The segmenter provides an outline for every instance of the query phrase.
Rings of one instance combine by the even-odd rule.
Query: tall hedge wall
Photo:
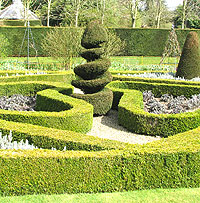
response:
[[[131,55],[140,56],[161,56],[164,50],[165,46],[169,33],[170,30],[166,29],[126,29],[122,28],[124,29],[115,29],[118,35],[121,39],[126,41],[127,46],[126,46],[124,55],[131,56]],[[184,44],[187,34],[192,30],[182,30],[178,29],[180,30],[176,30],[176,32],[181,49],[182,48]],[[200,36],[200,30],[194,30],[198,32],[199,36]]]
[[[126,41],[127,45],[124,52],[124,55],[147,56],[161,56],[163,52],[169,31],[168,29],[140,29],[118,28],[109,28],[115,30],[117,34],[121,39]],[[9,55],[14,56],[18,56],[25,31],[26,27],[0,27],[0,33],[4,34],[8,39],[10,43],[9,48],[10,52]],[[55,28],[41,27],[32,27],[31,29],[33,34],[35,43],[38,50],[38,56],[44,56],[47,54],[42,50],[41,43],[43,39],[46,33]],[[181,48],[182,48],[187,35],[191,30],[176,30]],[[27,53],[25,48],[22,55]],[[195,30],[200,35],[200,30]],[[35,54],[33,49],[30,54]],[[58,28],[61,29],[71,29],[69,28]],[[81,29],[83,28],[78,28]]]

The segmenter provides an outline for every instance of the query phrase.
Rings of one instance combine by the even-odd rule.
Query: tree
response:
[[[106,29],[102,25],[101,23],[96,21],[92,21],[87,26],[82,37],[81,44],[85,49],[81,54],[82,57],[87,60],[87,63],[79,65],[80,66],[75,67],[74,71],[78,78],[77,80],[72,80],[72,85],[82,90],[86,94],[73,94],[72,96],[86,101],[93,105],[93,114],[98,115],[104,115],[111,109],[113,100],[113,94],[111,90],[105,87],[108,83],[112,81],[112,76],[108,70],[110,63],[109,59],[103,57],[103,53],[102,44],[108,40]]]
[[[122,41],[119,36],[117,36],[116,32],[115,32],[111,30],[107,30],[108,39],[104,44],[103,42],[102,48],[104,49],[104,53],[103,56],[107,57],[119,55],[123,54],[125,47],[126,46],[125,41]]]
[[[50,14],[51,4],[51,0],[47,0],[48,5],[47,14],[47,25],[49,28],[49,24]]]
[[[148,26],[158,28],[160,28],[161,23],[166,23],[170,21],[171,19],[171,15],[166,6],[165,1],[166,0],[146,0],[144,5],[143,15],[144,23]]]
[[[182,77],[186,79],[191,79],[196,77],[200,77],[200,48],[199,37],[197,33],[195,32],[190,32],[187,36],[186,40],[184,44],[183,49],[176,73],[176,77]]]
[[[155,25],[156,23],[156,28],[159,28],[160,27],[160,23],[163,6],[162,5],[162,0],[157,0],[156,5],[157,6],[156,13],[156,17],[155,22],[156,20]]]
[[[172,28],[169,34],[166,44],[164,51],[162,55],[162,60],[161,58],[160,64],[162,64],[164,62],[165,58],[170,57],[179,57],[181,53],[179,44],[176,33],[173,25]]]
[[[181,25],[181,28],[184,29],[185,27],[194,28],[200,28],[200,1],[198,0],[183,0],[183,4],[182,5],[177,7],[175,11],[174,24],[175,24],[177,28],[177,26]]]
[[[72,57],[78,56],[80,49],[81,30],[80,29],[76,29],[68,28],[70,29],[62,28],[55,28],[49,32],[44,36],[44,40],[42,42],[42,47],[44,51],[49,55],[47,56],[53,57],[59,60],[67,70],[71,68],[71,61]]]
[[[131,19],[131,27],[134,28],[136,27],[136,23],[138,16],[138,11],[141,5],[142,1],[138,0],[119,0],[121,5],[129,12]]]
[[[88,0],[71,0],[66,2],[64,8],[65,16],[62,17],[64,17],[63,19],[65,23],[66,21],[68,25],[77,27],[80,26],[80,19],[82,14],[86,12],[92,7],[93,7],[94,3]]]

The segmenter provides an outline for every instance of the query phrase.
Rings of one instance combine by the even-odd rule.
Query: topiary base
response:
[[[71,96],[78,99],[82,99],[89,103],[93,105],[93,114],[96,115],[104,115],[111,109],[113,100],[113,93],[110,89],[106,88],[105,88],[99,92],[92,94],[72,94]]]

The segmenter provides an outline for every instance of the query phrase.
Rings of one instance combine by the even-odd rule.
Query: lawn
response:
[[[159,66],[160,61],[162,57],[154,57],[132,56],[119,56],[117,57],[111,57],[111,65],[110,70],[154,70],[167,69],[165,68],[172,70],[177,67],[178,59],[176,58],[170,58],[165,60],[163,65]],[[62,64],[58,59],[56,59],[49,57],[30,57],[30,61],[31,65],[29,66],[33,69],[48,70],[61,70],[65,69]],[[8,58],[1,59],[1,70],[5,70],[9,66],[14,66],[16,67],[12,69],[16,69],[20,70],[24,67],[23,63],[27,61],[27,57],[6,57]],[[72,59],[71,66],[72,69],[77,65],[85,62],[86,61],[82,58],[78,57]]]
[[[106,202],[110,203],[119,202],[126,202],[149,203],[166,203],[170,202],[177,203],[195,203],[200,202],[200,188],[191,188],[189,189],[162,189],[146,190],[138,191],[122,192],[108,193],[86,194],[72,194],[50,195],[32,195],[22,196],[0,197],[0,202],[5,203],[9,202],[10,203],[27,202],[36,203],[40,202],[41,203],[47,203],[45,202],[51,203],[55,202],[57,203],[62,202],[87,203],[102,203]]]
[[[140,65],[159,64],[161,59],[161,57],[152,57],[144,56],[146,57],[140,56],[116,56],[114,57],[110,57],[111,61],[115,61],[117,62],[126,64],[131,65]],[[35,62],[37,62],[37,58],[38,58],[39,62],[44,63],[59,63],[62,61],[50,57],[30,57],[30,61]],[[25,57],[8,57],[3,59],[0,61],[4,61],[11,60],[9,61],[16,60],[17,60],[21,62],[25,61],[28,59]],[[170,57],[170,58],[165,60],[165,63],[173,63],[177,62],[176,58],[174,58]],[[78,57],[73,59],[73,62],[77,63],[85,61],[84,60],[84,59],[80,57]]]

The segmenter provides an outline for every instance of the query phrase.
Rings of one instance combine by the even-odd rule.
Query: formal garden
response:
[[[45,67],[35,70],[27,70],[25,66],[20,69],[0,70],[0,93],[1,97],[0,124],[1,133],[0,138],[0,160],[1,164],[0,183],[0,195],[5,196],[12,196],[36,194],[52,194],[101,193],[170,188],[198,188],[200,184],[200,167],[199,163],[200,155],[200,115],[200,88],[199,84],[200,68],[199,40],[197,32],[188,32],[177,68],[173,64],[159,65],[160,57],[130,57],[132,64],[127,65],[127,70],[123,70],[123,62],[128,57],[111,57],[111,61],[117,59],[114,65],[105,55],[105,50],[102,45],[108,41],[107,30],[97,22],[90,22],[84,31],[81,40],[81,46],[85,49],[79,54],[84,60],[76,58],[75,67],[71,66],[69,70],[49,70]],[[104,138],[88,134],[93,124],[93,118],[109,114],[109,110],[117,112],[118,124],[133,133],[133,138],[136,134],[159,139],[145,143],[132,144],[122,139],[106,139],[111,131],[107,131]],[[5,67],[10,63],[5,61],[1,65]],[[76,89],[80,89],[83,93],[76,93]],[[131,198],[124,193],[126,199]],[[118,138],[122,134],[118,131]],[[144,62],[148,59],[151,63]],[[174,61],[174,57],[168,60]],[[163,102],[167,102],[165,108]],[[24,66],[19,63],[19,67]]]
[[[83,202],[186,202],[198,202],[200,190],[200,53],[200,29],[172,29],[136,28],[106,28],[101,21],[89,21],[85,27],[46,27],[38,26],[38,20],[28,21],[26,27],[21,26],[22,20],[5,20],[0,28],[0,166],[0,202],[62,202],[66,201]],[[10,26],[14,21],[16,26]],[[21,1],[12,1],[17,2],[21,6]]]

